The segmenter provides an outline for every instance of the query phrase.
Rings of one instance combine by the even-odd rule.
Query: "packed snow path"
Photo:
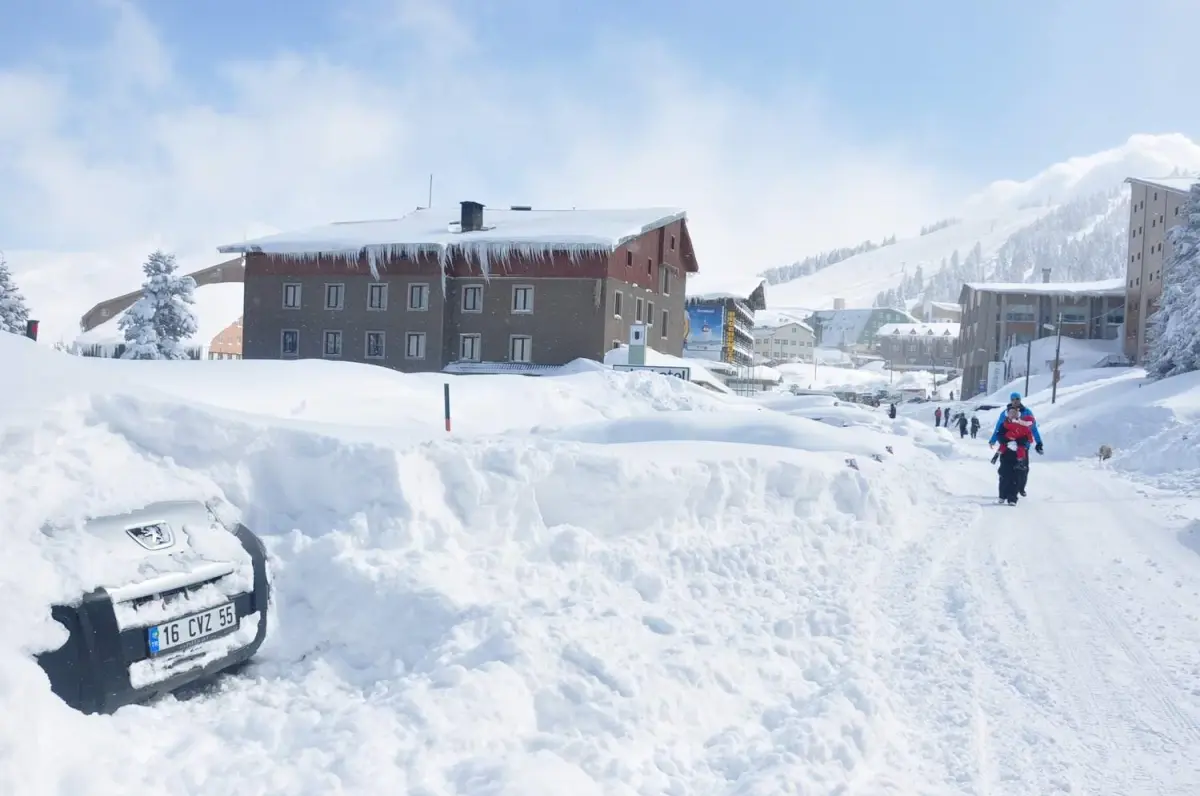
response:
[[[905,711],[910,758],[921,761],[916,780],[945,783],[948,790],[977,794],[1196,794],[1200,790],[1200,556],[1186,526],[1197,516],[1194,504],[1143,489],[1086,463],[1051,463],[1035,457],[1028,489],[1030,497],[1015,507],[995,505],[995,471],[983,460],[948,465],[943,525],[913,544],[880,590],[881,615],[892,617],[890,644],[877,646]]]

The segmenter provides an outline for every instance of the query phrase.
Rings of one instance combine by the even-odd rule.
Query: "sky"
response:
[[[1135,132],[1200,134],[1200,103],[1186,101],[1179,53],[1189,52],[1200,14],[1195,0],[977,0],[856,0],[850,3],[683,0],[505,0],[291,0],[287,3],[0,0],[0,245],[19,272],[18,252],[58,253],[60,269],[128,269],[126,289],[137,287],[139,252],[158,245],[186,254],[199,266],[219,260],[215,246],[265,232],[338,220],[395,216],[425,202],[432,172],[434,204],[457,206],[459,200],[560,207],[677,206],[687,208],[702,272],[748,274],[831,248],[917,228],[952,213],[963,197],[998,179],[1027,179],[1056,161],[1121,145]]]

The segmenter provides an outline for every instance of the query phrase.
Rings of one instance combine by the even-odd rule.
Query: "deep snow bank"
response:
[[[888,692],[871,662],[873,574],[916,534],[935,479],[934,457],[905,438],[785,417],[786,437],[770,411],[659,415],[666,423],[596,419],[604,409],[609,373],[592,383],[598,395],[574,403],[584,427],[531,436],[526,433],[403,444],[268,418],[264,407],[287,405],[278,393],[293,389],[257,373],[261,363],[239,363],[239,383],[263,390],[251,412],[209,384],[208,406],[186,402],[188,372],[154,363],[92,363],[46,354],[18,412],[5,411],[0,463],[0,507],[7,547],[1,566],[0,708],[11,719],[0,723],[0,793],[84,795],[129,793],[322,794],[334,793],[494,794],[775,793],[806,787],[822,793],[870,777],[884,790],[919,792],[924,783],[895,780],[913,751],[892,735]],[[47,518],[63,521],[180,495],[223,495],[271,545],[278,593],[276,628],[251,672],[200,698],[127,708],[110,717],[80,717],[57,702],[29,653],[61,640],[41,607],[80,584],[64,577],[38,529]],[[472,377],[498,428],[527,412],[508,389],[557,390],[551,381]],[[633,381],[628,404],[680,403],[669,380]],[[178,378],[156,386],[129,377],[140,365]],[[896,452],[879,462],[860,456],[855,470],[844,459],[886,445]],[[348,402],[363,385],[341,381],[335,385]]]

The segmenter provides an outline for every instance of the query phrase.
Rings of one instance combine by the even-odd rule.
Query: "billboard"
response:
[[[725,308],[722,304],[710,305],[690,304],[686,310],[686,333],[684,347],[684,356],[721,361],[725,340]]]

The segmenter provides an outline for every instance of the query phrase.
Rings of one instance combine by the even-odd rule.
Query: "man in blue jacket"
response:
[[[1041,456],[1044,452],[1043,445],[1037,423],[1031,411],[1023,405],[1020,392],[1011,392],[1009,404],[1001,412],[997,420],[989,442],[989,447],[994,446],[997,442],[1003,426],[1008,408],[1015,407],[1020,411],[1020,416],[1024,419],[1033,420],[1031,429],[1036,451]],[[1023,472],[1018,488],[1020,496],[1026,497],[1025,487],[1028,477],[1028,467]]]

